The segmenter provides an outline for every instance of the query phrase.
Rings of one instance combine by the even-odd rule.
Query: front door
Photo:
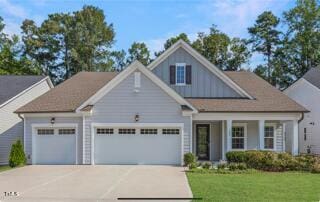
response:
[[[210,125],[208,124],[197,124],[196,127],[196,153],[199,160],[209,160],[210,156],[209,157],[210,149]]]

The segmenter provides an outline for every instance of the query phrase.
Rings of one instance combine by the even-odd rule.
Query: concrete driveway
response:
[[[192,196],[183,167],[159,166],[132,166],[106,165],[102,166],[78,165],[80,166],[49,165],[42,166],[28,166],[0,173],[0,201],[57,201],[114,201],[120,198],[152,198],[156,197],[165,198],[173,198],[178,197],[187,198]],[[4,196],[5,192],[17,192],[20,196]]]

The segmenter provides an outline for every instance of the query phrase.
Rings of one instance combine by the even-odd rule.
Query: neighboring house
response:
[[[25,118],[25,150],[29,158],[29,163],[36,164],[166,164],[181,165],[183,161],[183,153],[194,152],[200,160],[209,160],[214,161],[224,159],[227,151],[236,150],[257,150],[289,151],[294,154],[298,154],[298,122],[307,110],[254,74],[249,72],[224,72],[220,70],[180,39],[147,67],[136,61],[119,73],[93,72],[82,72],[78,74],[31,102],[16,111]],[[286,123],[292,123],[292,133],[285,133],[284,128]],[[285,147],[285,137],[290,137],[292,141],[290,147]]]
[[[310,110],[310,113],[306,113],[304,118],[299,124],[299,151],[302,153],[307,153],[308,146],[310,148],[312,153],[320,154],[320,101],[320,68],[312,68],[301,78],[294,83],[283,92],[301,105]]]
[[[11,146],[17,139],[21,139],[23,142],[23,136],[24,132],[23,127],[24,125],[22,120],[14,111],[38,97],[51,89],[53,86],[49,78],[42,76],[8,76],[4,75],[0,77],[0,164],[7,164]]]

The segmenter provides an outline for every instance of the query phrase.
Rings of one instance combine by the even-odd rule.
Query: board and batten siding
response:
[[[25,133],[26,139],[25,144],[26,142],[25,148],[27,159],[27,163],[30,164],[32,163],[32,132],[33,134],[32,128],[32,124],[50,124],[51,120],[51,116],[49,117],[26,117],[25,120],[26,126]],[[82,117],[55,117],[55,124],[51,125],[54,127],[56,123],[57,124],[78,124],[78,132],[77,130],[78,139],[77,137],[78,143],[77,141],[78,163],[81,164],[82,162],[82,137],[83,139],[82,132],[83,128],[82,123]]]
[[[9,155],[11,149],[11,145],[17,140],[19,139],[23,142],[23,128],[24,124],[21,118],[17,114],[13,113],[19,108],[41,95],[50,90],[50,87],[45,79],[44,80],[15,99],[0,108],[0,164],[7,164]]]
[[[191,134],[190,128],[191,120],[189,116],[188,117],[182,116],[181,106],[170,96],[157,85],[142,73],[141,74],[141,87],[139,88],[139,92],[134,92],[134,72],[125,79],[97,102],[94,105],[92,115],[85,118],[85,149],[84,164],[91,164],[91,123],[135,123],[134,116],[139,113],[139,123],[184,123],[184,129],[183,140],[184,142],[184,152],[190,152],[190,138]]]
[[[196,59],[182,48],[179,48],[151,71],[154,73],[168,85],[184,97],[242,97],[207,68],[204,66]],[[185,63],[192,66],[191,76],[192,78],[191,85],[186,85],[182,86],[170,84],[170,76],[169,65],[174,65],[177,63]]]

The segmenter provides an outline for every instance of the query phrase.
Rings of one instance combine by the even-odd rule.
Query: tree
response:
[[[123,50],[119,51],[115,51],[111,52],[111,55],[113,63],[113,69],[117,70],[118,71],[122,71],[123,69],[126,65],[126,59],[125,61],[126,56],[126,52]]]
[[[251,56],[250,52],[247,47],[247,43],[245,39],[235,38],[232,39],[227,35],[218,30],[214,24],[210,29],[210,33],[208,34],[203,33],[199,33],[197,38],[192,44],[192,46],[212,63],[218,67],[223,70],[229,70],[236,71],[241,69],[242,64],[247,63]]]
[[[165,44],[164,45],[164,50],[157,52],[154,53],[157,57],[162,54],[165,50],[169,49],[172,45],[181,39],[182,40],[189,44],[191,43],[187,35],[188,34],[182,33],[179,34],[179,35],[172,37],[166,40]]]
[[[109,50],[114,42],[115,35],[112,24],[107,24],[102,10],[96,7],[90,6],[84,6],[82,10],[71,13],[57,13],[49,15],[47,19],[38,28],[32,20],[25,20],[22,25],[23,35],[23,40],[26,47],[25,55],[39,63],[44,70],[54,79],[56,83],[68,78],[76,73],[80,71],[107,71],[112,70],[111,51]]]
[[[284,48],[284,52],[289,68],[291,72],[295,78],[299,78],[303,76],[310,68],[320,65],[320,8],[319,1],[315,0],[297,0],[297,5],[293,8],[287,12],[284,12],[284,21],[288,29],[286,35]]]
[[[266,80],[271,83],[272,79],[272,70],[274,69],[272,66],[272,59],[274,55],[274,53],[280,43],[280,31],[277,30],[277,27],[280,21],[280,19],[274,15],[271,11],[266,11],[259,15],[253,27],[248,28],[249,34],[251,35],[251,39],[249,41],[252,45],[252,50],[259,53],[263,54],[266,58],[267,62],[266,69],[267,67],[266,76]],[[259,66],[260,69],[265,66]]]
[[[241,69],[242,64],[247,63],[248,63],[249,59],[251,56],[251,54],[247,46],[247,41],[243,39],[237,38],[233,38],[229,46],[229,56],[228,58],[226,70],[232,71],[236,71]]]
[[[41,73],[38,66],[34,63],[26,58],[27,57],[22,56],[22,53],[23,47],[21,47],[20,41],[18,36],[14,35],[10,37],[6,34],[3,31],[5,27],[5,23],[4,25],[3,20],[0,16],[0,74],[17,75],[28,75],[39,74]]]
[[[129,64],[136,60],[140,61],[142,64],[147,65],[150,63],[150,52],[147,47],[145,43],[134,42],[128,50],[128,53],[129,55],[127,59],[127,64]]]

